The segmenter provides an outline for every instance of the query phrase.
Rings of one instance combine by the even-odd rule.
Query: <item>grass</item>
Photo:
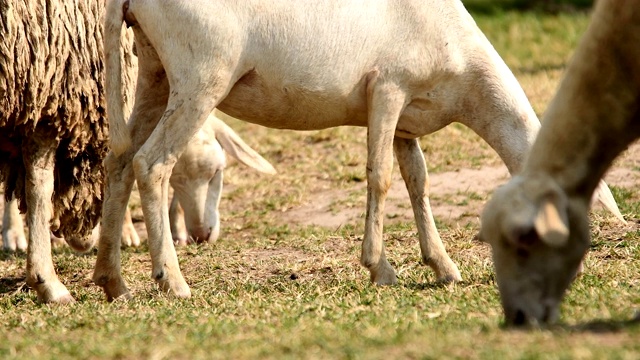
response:
[[[395,223],[384,230],[388,256],[399,273],[399,286],[379,288],[369,284],[367,271],[358,264],[363,224],[357,221],[336,229],[291,224],[282,219],[288,210],[313,201],[330,189],[342,189],[345,195],[335,206],[364,207],[364,197],[356,189],[365,177],[365,129],[342,128],[313,132],[298,132],[271,130],[239,122],[229,122],[248,142],[274,164],[280,173],[270,178],[247,170],[232,162],[225,173],[225,192],[222,204],[223,237],[213,246],[191,246],[177,249],[182,269],[194,295],[189,300],[176,300],[163,295],[150,280],[150,260],[147,247],[123,250],[123,272],[135,299],[107,304],[103,294],[90,280],[96,252],[79,257],[66,248],[56,250],[54,258],[59,276],[79,302],[68,307],[39,304],[24,283],[25,255],[0,252],[0,318],[2,322],[1,359],[35,358],[48,359],[82,358],[153,359],[326,358],[359,358],[570,359],[596,358],[635,359],[640,355],[640,324],[630,321],[634,309],[640,308],[640,233],[635,225],[640,217],[640,194],[633,188],[613,187],[615,196],[632,225],[623,227],[604,214],[593,214],[593,245],[585,263],[585,274],[576,281],[562,306],[561,324],[548,329],[527,331],[501,329],[501,311],[488,247],[474,240],[478,224],[439,221],[440,233],[454,261],[460,266],[465,282],[449,286],[436,286],[433,272],[421,264],[413,223]],[[587,14],[576,12],[555,15],[504,10],[497,12],[474,13],[474,17],[521,82],[538,113],[542,113],[555,88],[568,58],[587,22]],[[421,140],[432,173],[500,164],[496,155],[475,134],[461,126],[451,126]],[[472,190],[444,200],[465,207],[465,200],[484,200],[490,195]]]

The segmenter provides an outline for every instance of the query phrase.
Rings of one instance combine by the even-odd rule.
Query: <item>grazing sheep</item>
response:
[[[590,236],[588,214],[590,199],[600,180],[616,156],[640,135],[640,0],[599,0],[596,6],[591,23],[570,64],[558,91],[545,114],[542,129],[520,174],[498,190],[483,211],[480,238],[492,246],[497,279],[507,324],[523,325],[553,322],[558,316],[560,303],[590,246]]]
[[[258,171],[270,174],[275,174],[275,170],[271,164],[250,147],[228,126],[212,113],[200,131],[192,138],[173,169],[170,179],[170,183],[174,190],[174,195],[170,208],[170,224],[174,242],[178,244],[184,244],[189,240],[197,242],[215,242],[219,236],[220,228],[219,204],[222,192],[223,180],[223,171],[226,166],[225,152],[238,160],[243,164]],[[177,209],[179,203],[183,210],[179,217]],[[182,222],[187,226],[183,231]]]
[[[174,196],[170,208],[171,227],[174,243],[184,246],[188,241],[203,242],[216,242],[220,232],[219,204],[222,192],[223,171],[226,166],[226,152],[246,166],[264,173],[275,174],[273,166],[248,145],[229,127],[212,113],[209,119],[195,137],[190,141],[186,151],[182,155],[173,170],[170,181],[174,190]],[[11,251],[28,249],[22,219],[19,213],[17,201],[13,199],[5,204],[2,226],[3,248]],[[130,210],[126,210],[122,231],[121,244],[126,247],[140,245],[140,240],[132,221]],[[93,234],[96,239],[98,231],[94,230]],[[60,240],[52,235],[52,241]]]
[[[130,295],[120,272],[119,234],[112,229],[119,229],[134,177],[137,181],[148,231],[153,277],[162,289],[179,297],[190,297],[190,290],[181,273],[172,243],[168,214],[161,204],[166,203],[171,169],[214,106],[233,117],[274,128],[310,130],[347,125],[368,127],[367,204],[361,263],[368,268],[374,284],[395,284],[397,275],[385,256],[382,239],[384,202],[390,183],[394,150],[414,208],[423,261],[435,271],[438,281],[450,282],[462,279],[456,265],[451,261],[437,232],[429,204],[427,170],[417,138],[457,121],[469,126],[496,150],[512,173],[517,172],[541,125],[516,79],[476,25],[460,1],[434,0],[370,1],[281,1],[269,0],[190,2],[120,0],[109,2],[105,25],[105,43],[108,72],[107,83],[112,151],[105,163],[109,173],[103,227],[93,281],[104,288],[108,299]],[[136,98],[128,128],[122,112],[118,40],[125,21],[134,31],[140,64]],[[605,186],[608,208],[618,210]],[[178,31],[188,24],[190,31]]]
[[[26,282],[37,294],[40,301],[63,303],[74,301],[72,296],[56,275],[51,255],[50,230],[57,236],[63,237],[76,250],[85,251],[93,245],[91,234],[99,219],[103,198],[104,158],[107,153],[107,128],[103,78],[104,74],[102,34],[103,1],[84,0],[71,2],[56,0],[11,1],[0,0],[0,28],[3,36],[0,42],[0,179],[3,183],[7,202],[14,195],[22,211],[26,211],[26,220],[29,227]],[[129,51],[124,54],[123,82],[130,87],[134,84],[129,71],[132,59]],[[131,44],[131,36],[123,40]]]

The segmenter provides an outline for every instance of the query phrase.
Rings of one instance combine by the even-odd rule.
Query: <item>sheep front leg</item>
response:
[[[429,201],[429,182],[427,170],[423,154],[417,139],[406,139],[395,137],[394,142],[394,147],[400,170],[408,191],[411,202],[418,231],[419,239],[423,262],[433,269],[439,282],[450,282],[462,280],[459,270],[447,254],[436,227]]]
[[[174,189],[174,195],[171,202],[169,209],[170,227],[173,239],[175,245],[182,246],[187,245],[189,237],[188,238],[187,230],[185,226],[184,211],[179,202]]]
[[[405,105],[406,95],[394,84],[377,84],[377,74],[374,74],[369,82],[367,90],[369,105],[368,136],[367,184],[367,198],[365,228],[361,257],[361,263],[370,270],[371,281],[380,285],[391,285],[397,282],[395,272],[385,256],[383,241],[383,211],[387,193],[391,183],[391,175],[393,164],[393,140],[396,126],[400,114]]]
[[[125,212],[125,216],[122,231],[122,245],[126,247],[136,247],[140,246],[140,239],[134,226],[132,218],[131,213],[128,207],[127,207]]]
[[[29,229],[27,256],[27,272],[26,281],[29,286],[35,290],[40,301],[46,303],[70,303],[75,301],[68,290],[60,281],[55,272],[51,252],[50,229],[50,221],[52,217],[52,199],[54,184],[54,161],[57,142],[38,135],[37,130],[24,149],[24,161],[26,172],[26,179],[27,225]]]
[[[102,211],[103,215],[101,224],[97,258],[93,276],[94,283],[102,287],[109,301],[122,297],[127,298],[131,297],[121,273],[121,246],[123,225],[128,202],[133,185],[134,179],[131,162],[133,155],[133,148],[117,158],[112,151],[105,160],[105,166],[107,177],[105,192],[105,198]]]

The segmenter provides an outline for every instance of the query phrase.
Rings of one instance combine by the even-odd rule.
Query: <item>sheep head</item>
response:
[[[482,225],[479,236],[481,240],[490,244],[492,248],[495,271],[507,325],[535,325],[554,322],[558,316],[560,303],[568,287],[576,275],[582,259],[589,247],[590,242],[587,213],[588,209],[588,200],[570,199],[551,177],[538,175],[527,177],[516,176],[507,184],[498,189],[485,208],[481,220]]]

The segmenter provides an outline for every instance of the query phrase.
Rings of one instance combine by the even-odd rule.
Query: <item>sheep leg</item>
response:
[[[173,239],[175,245],[187,245],[188,240],[188,236],[187,231],[185,225],[184,215],[184,211],[181,206],[176,195],[174,189],[174,195],[171,202],[169,209],[170,227]]]
[[[210,216],[213,218],[212,222],[213,228],[211,229],[209,237],[207,241],[211,243],[216,242],[220,234],[220,221],[219,206],[223,189],[223,171],[219,170],[210,181],[208,191],[206,205],[207,212],[206,210],[205,216]]]
[[[107,296],[108,302],[120,297],[128,298],[131,296],[121,275],[121,255],[120,251],[122,238],[122,231],[129,198],[133,185],[134,179],[133,170],[130,164],[133,156],[133,148],[117,158],[112,151],[105,160],[105,167],[107,174],[107,179],[105,191],[105,199],[102,210],[103,214],[98,245],[98,252],[93,277],[94,282],[103,288]]]
[[[393,84],[378,83],[377,72],[370,76],[367,88],[369,107],[368,134],[367,187],[367,200],[364,239],[362,244],[361,263],[369,269],[372,282],[381,285],[390,285],[396,283],[396,273],[386,258],[383,243],[383,211],[387,193],[391,183],[391,176],[393,164],[393,141],[395,130],[399,116],[405,105],[406,95]]]
[[[158,125],[149,138],[135,156],[133,160],[134,170],[139,189],[148,235],[148,242],[152,260],[152,276],[159,285],[162,291],[169,292],[178,297],[190,297],[191,293],[189,287],[181,274],[172,238],[168,213],[169,178],[173,167],[195,133],[201,128],[214,106],[206,92],[199,89],[189,91],[185,89],[173,90],[165,112]]]
[[[445,282],[462,281],[458,268],[448,255],[445,249],[437,230],[429,202],[429,179],[423,154],[417,139],[406,139],[395,137],[394,142],[394,147],[400,170],[409,194],[418,230],[419,240],[423,262],[428,265],[435,271],[438,281]]]
[[[103,214],[98,247],[98,254],[93,276],[93,281],[105,291],[108,301],[112,301],[118,297],[130,298],[131,296],[121,273],[121,250],[123,230],[123,226],[128,211],[127,207],[134,181],[134,173],[132,163],[133,156],[147,139],[155,127],[165,107],[164,102],[168,93],[168,85],[165,80],[160,83],[147,84],[143,79],[138,82],[138,92],[147,93],[152,101],[141,102],[136,104],[129,121],[129,127],[134,135],[132,147],[118,157],[112,151],[105,160],[105,166],[107,177],[102,214]],[[143,71],[148,70],[142,66],[138,70]]]
[[[127,207],[125,212],[125,216],[122,231],[122,245],[126,247],[136,247],[140,245],[140,239],[134,226],[130,211],[128,207]]]
[[[23,251],[27,251],[27,241],[25,235],[23,221],[18,208],[17,200],[13,196],[11,201],[5,203],[3,218],[3,227],[2,231],[3,245],[4,250],[14,251],[18,250]]]
[[[57,140],[47,139],[45,134],[40,134],[36,130],[23,149],[25,170],[26,168],[26,181],[27,225],[29,229],[27,256],[27,271],[26,282],[31,288],[35,289],[39,300],[45,303],[70,303],[75,301],[68,290],[60,281],[55,272],[51,252],[50,227],[49,222],[53,215],[52,202],[54,183],[54,165]]]

